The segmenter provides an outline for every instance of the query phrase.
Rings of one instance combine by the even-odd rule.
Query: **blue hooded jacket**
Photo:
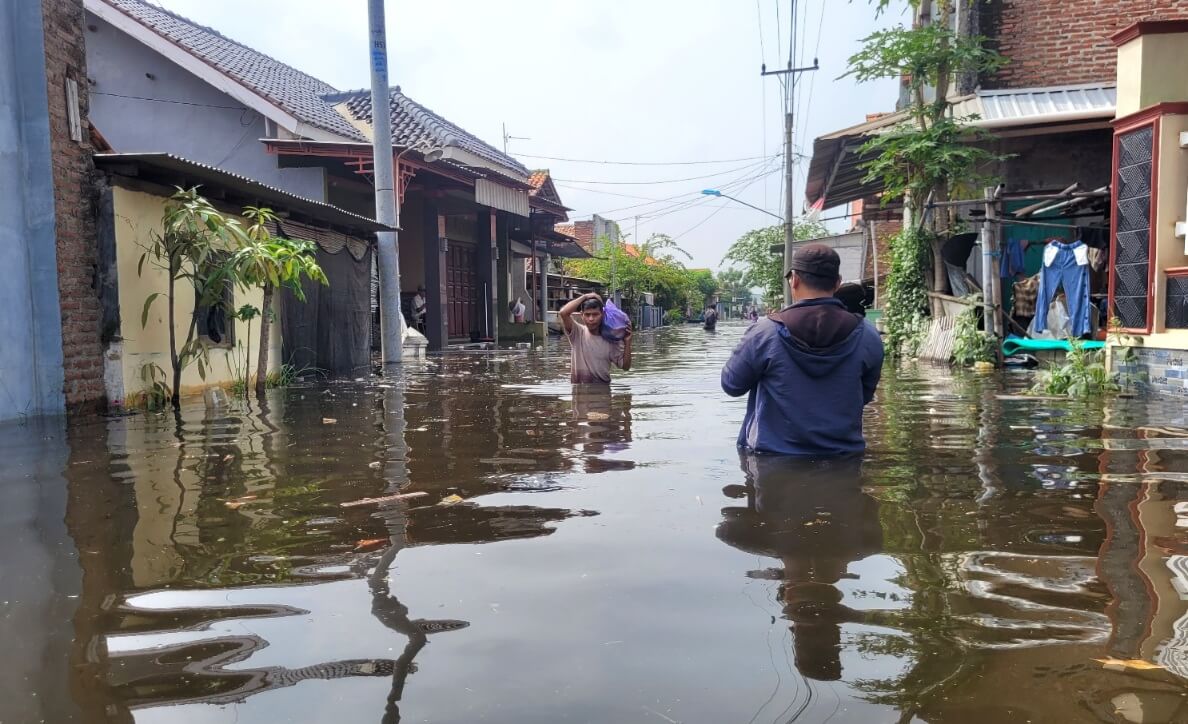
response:
[[[839,299],[823,298],[800,302],[771,317],[759,320],[746,332],[721,373],[722,390],[734,397],[748,394],[747,408],[737,445],[759,453],[811,457],[821,457],[860,453],[866,448],[861,426],[863,407],[871,401],[880,378],[884,354],[882,341],[873,326],[845,309]]]

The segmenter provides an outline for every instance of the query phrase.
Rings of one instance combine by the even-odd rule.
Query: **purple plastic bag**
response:
[[[601,330],[601,336],[609,342],[618,342],[623,339],[630,324],[629,316],[615,305],[613,301],[607,300],[604,306],[604,315]]]

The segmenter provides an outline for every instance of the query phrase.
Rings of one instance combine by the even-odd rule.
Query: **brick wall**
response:
[[[86,128],[88,110],[84,36],[84,13],[82,0],[42,0],[51,136],[51,150],[55,191],[56,247],[62,322],[66,405],[71,409],[101,401],[104,395],[102,350],[100,340],[100,304],[94,285],[97,246],[93,205],[91,146]],[[81,143],[71,139],[65,88],[67,77],[78,83],[80,114],[83,130]]]
[[[878,264],[878,285],[880,289],[884,288],[886,278],[890,271],[891,261],[890,240],[902,230],[902,218],[893,218],[883,214],[871,214],[871,218],[863,219],[862,224],[869,228],[869,224],[875,224],[876,249]],[[864,278],[874,278],[874,255],[867,254]]]
[[[1116,50],[1110,40],[1111,35],[1139,20],[1188,18],[1188,0],[1010,0],[991,0],[982,11],[980,32],[995,40],[999,52],[1011,60],[1010,64],[993,77],[982,80],[985,88],[1023,88],[1099,82],[1113,83],[1116,78]]]

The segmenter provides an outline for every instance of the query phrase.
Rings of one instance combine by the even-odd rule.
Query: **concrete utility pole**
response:
[[[793,141],[794,118],[792,110],[792,102],[786,102],[784,137],[784,177],[785,199],[784,230],[784,273],[787,274],[793,252],[794,232],[795,198],[793,186],[793,162],[794,158]],[[790,51],[788,67],[782,70],[767,71],[765,64],[761,71],[761,76],[776,75],[787,75],[789,87],[787,98],[793,98],[796,74],[820,69],[816,58],[812,67],[792,68]],[[785,306],[791,303],[790,289],[784,284],[784,300]]]
[[[373,155],[377,222],[394,228],[398,226],[395,191],[393,150],[392,146],[384,0],[368,0],[370,42],[373,146]],[[401,363],[404,325],[401,304],[398,240],[397,232],[377,232],[382,358],[384,365]]]

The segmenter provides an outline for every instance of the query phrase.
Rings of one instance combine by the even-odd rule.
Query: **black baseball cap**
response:
[[[788,274],[794,271],[810,274],[833,280],[839,278],[840,258],[836,251],[830,247],[823,244],[810,244],[796,250],[791,260]]]

